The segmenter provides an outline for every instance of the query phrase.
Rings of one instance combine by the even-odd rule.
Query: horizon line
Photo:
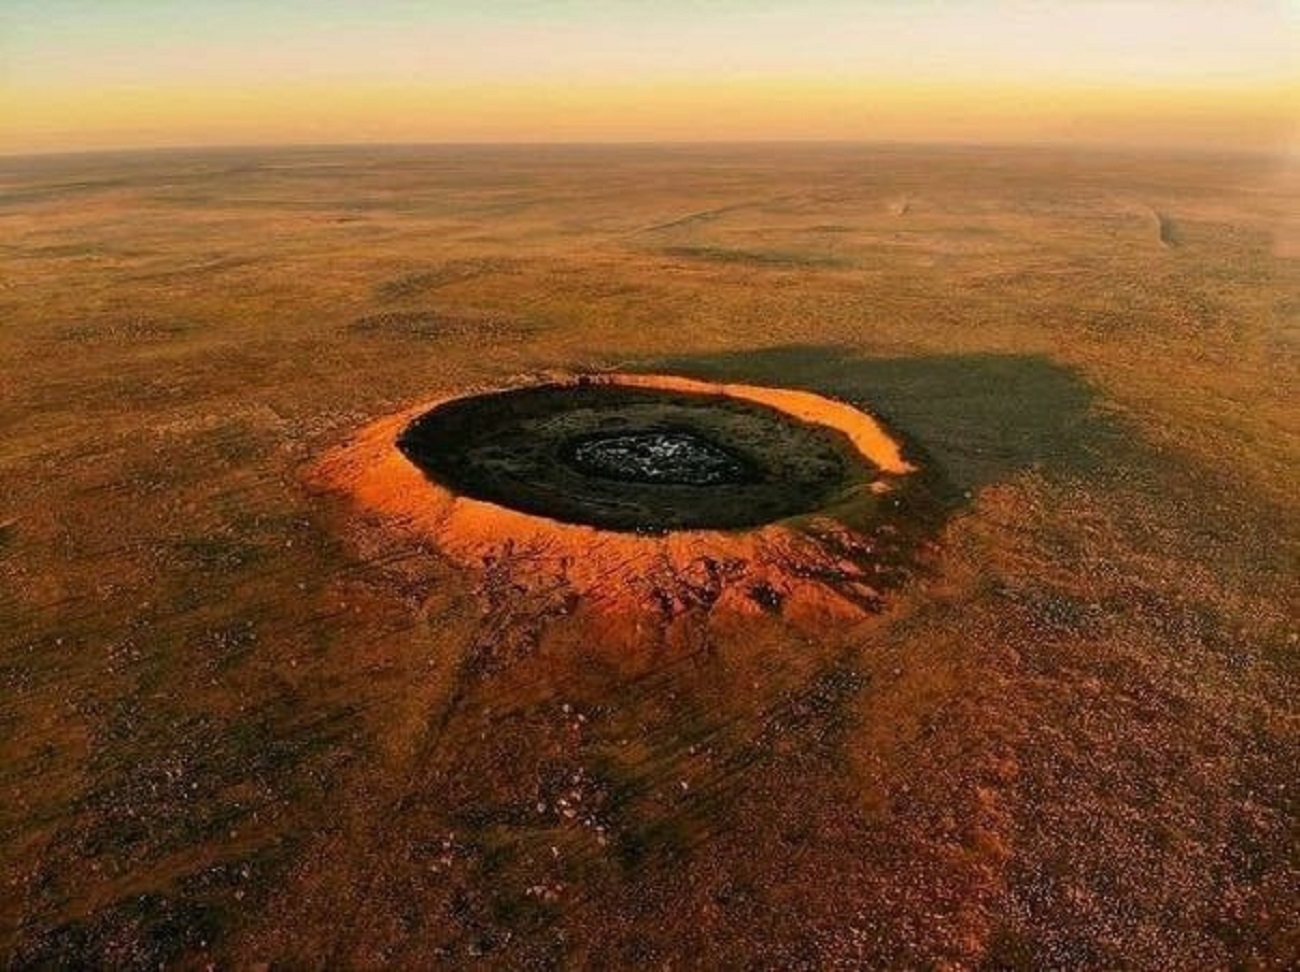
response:
[[[610,139],[420,140],[404,141],[370,140],[307,142],[227,142],[105,146],[28,151],[0,149],[0,159],[11,160],[96,156],[256,151],[399,149],[652,148],[853,147],[978,150],[1071,150],[1092,154],[1108,154],[1252,157],[1290,160],[1300,155],[1300,144],[1235,146],[1066,139],[974,141],[941,139],[843,139],[808,137],[778,138],[680,139]]]

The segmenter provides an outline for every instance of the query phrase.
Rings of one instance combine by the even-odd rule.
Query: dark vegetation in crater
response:
[[[414,421],[400,436],[399,447],[426,475],[457,492],[536,515],[615,530],[657,532],[678,529],[738,529],[812,512],[871,483],[877,472],[840,432],[799,420],[767,406],[719,395],[587,383],[543,386],[460,399],[439,406]]]

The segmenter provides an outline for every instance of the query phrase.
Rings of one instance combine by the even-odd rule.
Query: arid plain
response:
[[[1296,843],[1299,364],[1300,182],[1281,162],[1259,158],[951,148],[747,146],[737,147],[307,149],[0,159],[0,953],[11,967],[424,966],[478,961],[489,967],[1284,968],[1300,958],[1300,855]],[[775,611],[729,614],[706,597],[674,601],[630,632],[588,614],[563,580],[507,558],[468,566],[317,482],[310,470],[364,427],[425,400],[562,374],[616,370],[809,390],[878,413],[932,478],[937,501],[873,611],[810,622]]]

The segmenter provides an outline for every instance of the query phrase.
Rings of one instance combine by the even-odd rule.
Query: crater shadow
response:
[[[630,369],[674,373],[705,380],[748,382],[807,390],[839,399],[876,414],[903,439],[910,454],[919,460],[944,487],[958,496],[1030,469],[1081,475],[1099,469],[1121,433],[1097,408],[1095,392],[1079,374],[1040,355],[969,354],[889,358],[865,358],[849,348],[831,345],[788,345],[757,350],[657,359]]]

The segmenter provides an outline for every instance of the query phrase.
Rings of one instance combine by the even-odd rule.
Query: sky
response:
[[[1300,135],[1300,0],[594,0],[0,0],[0,153],[164,146],[385,142],[550,142],[842,140],[966,143],[1098,144],[1293,151]]]

